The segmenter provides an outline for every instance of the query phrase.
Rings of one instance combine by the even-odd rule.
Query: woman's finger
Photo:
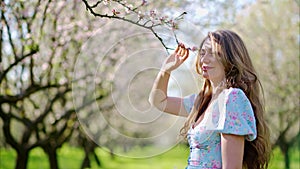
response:
[[[175,65],[180,59],[180,55],[177,53],[175,53],[175,59],[174,57]]]
[[[180,49],[180,47],[179,44],[175,50],[175,54],[176,52],[177,54]]]
[[[184,49],[183,47],[180,55],[181,55],[182,58],[185,54],[186,52],[186,51],[185,47]]]
[[[189,55],[189,50],[187,49],[185,49],[184,52],[183,56],[182,54],[180,58],[182,62],[186,60]]]
[[[185,49],[182,45],[181,47],[180,50],[181,48],[180,55],[183,56],[185,52]]]
[[[181,42],[181,47],[185,49],[185,45],[182,43]]]
[[[188,58],[189,54],[189,50],[187,49],[185,49],[185,53],[183,57],[183,61],[184,61]]]
[[[177,61],[179,60],[184,61],[186,60],[189,54],[189,53],[188,49],[186,49],[184,44],[183,43],[179,43],[175,51],[175,56]]]
[[[178,46],[178,52],[177,50],[176,54],[179,55],[181,54],[181,50],[182,50],[181,46]]]

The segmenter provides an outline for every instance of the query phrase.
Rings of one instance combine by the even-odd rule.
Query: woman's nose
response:
[[[204,54],[201,59],[200,58],[201,63],[208,63],[209,61],[208,54]]]

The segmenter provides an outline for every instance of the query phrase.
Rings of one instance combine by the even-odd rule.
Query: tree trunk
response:
[[[90,160],[89,155],[88,153],[85,153],[85,157],[82,163],[81,167],[82,168],[80,169],[91,168],[91,164]]]
[[[45,148],[44,146],[44,150],[46,153],[47,154],[50,165],[50,169],[57,169],[59,168],[58,165],[57,155],[56,148],[51,148],[50,146],[46,146]]]
[[[289,151],[289,147],[287,144],[286,147],[283,153],[284,153],[285,167],[285,169],[290,169],[290,164]]]
[[[102,166],[101,162],[98,157],[96,153],[95,152],[95,151],[92,152],[94,156],[96,162],[99,167]]]
[[[101,163],[96,154],[94,150],[96,148],[92,147],[90,148],[92,149],[86,149],[85,147],[84,151],[85,149],[85,157],[82,163],[81,168],[82,169],[87,168],[91,168],[91,164],[90,155],[93,155],[98,166],[101,166]]]
[[[17,156],[15,169],[27,169],[28,158],[29,156],[29,152],[28,150],[24,151],[26,150],[19,150],[21,151],[17,151]]]
[[[290,169],[290,162],[289,151],[290,145],[288,143],[281,141],[279,145],[281,151],[284,157],[285,165],[285,169]]]
[[[110,150],[110,156],[113,161],[115,159],[115,155],[113,149],[112,148],[108,149]]]

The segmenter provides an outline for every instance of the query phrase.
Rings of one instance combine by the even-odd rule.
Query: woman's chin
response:
[[[209,77],[208,73],[204,72],[203,71],[202,77],[208,79],[209,79]]]

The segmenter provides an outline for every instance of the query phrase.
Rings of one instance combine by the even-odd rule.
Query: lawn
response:
[[[102,165],[101,167],[98,167],[93,159],[92,168],[95,169],[138,169],[184,169],[186,165],[186,161],[189,151],[189,149],[184,146],[176,146],[176,147],[165,153],[151,158],[137,159],[121,157],[117,156],[113,159],[110,157],[109,153],[99,148],[96,152],[101,161]],[[80,149],[73,147],[68,146],[64,146],[58,151],[59,159],[58,158],[60,169],[79,169],[83,158],[83,153]],[[28,169],[49,169],[47,158],[42,149],[38,148],[31,151],[28,165]],[[12,150],[0,149],[0,169],[14,169],[14,161],[17,154]],[[269,169],[284,169],[284,164],[283,157],[280,153],[279,149],[275,149],[273,155]],[[300,152],[298,148],[291,150],[291,169],[300,169],[300,159],[299,154]]]

